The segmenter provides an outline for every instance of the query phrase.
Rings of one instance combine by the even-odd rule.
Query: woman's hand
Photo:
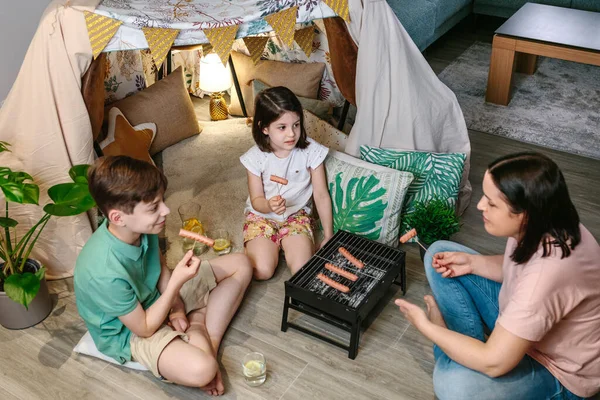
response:
[[[450,277],[457,277],[473,273],[472,255],[464,252],[441,252],[435,254],[433,257],[432,267],[445,278]]]
[[[279,215],[283,214],[285,212],[286,206],[286,201],[282,196],[278,195],[273,197],[268,200],[269,207],[271,211]]]

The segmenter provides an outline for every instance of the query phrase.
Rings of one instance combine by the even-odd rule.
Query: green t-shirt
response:
[[[129,245],[114,236],[108,229],[106,220],[85,244],[77,259],[74,274],[74,286],[78,311],[85,322],[98,350],[121,363],[131,360],[130,341],[131,331],[117,318],[133,311],[139,302],[145,310],[154,303],[160,295],[157,286],[161,271],[158,239],[157,235],[141,235],[140,246]]]

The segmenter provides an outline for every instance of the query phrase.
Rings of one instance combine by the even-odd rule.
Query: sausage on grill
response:
[[[364,263],[355,257],[346,249],[344,247],[340,247],[339,250],[340,253],[357,268],[360,269],[364,268]]]
[[[326,276],[322,273],[318,273],[320,274],[317,274],[317,278],[319,279],[329,286],[335,289],[344,293],[348,293],[350,291],[349,287],[346,286]]]
[[[325,266],[326,269],[339,275],[354,282],[358,279],[358,276],[337,266],[330,263],[326,263]]]

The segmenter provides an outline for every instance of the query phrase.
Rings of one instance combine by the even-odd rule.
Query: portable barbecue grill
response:
[[[338,231],[302,268],[285,283],[285,296],[281,330],[285,332],[291,327],[349,351],[348,358],[355,359],[358,349],[361,325],[378,302],[385,294],[393,282],[399,284],[404,294],[406,289],[405,252],[345,231]],[[342,329],[350,333],[349,345],[343,344],[287,320],[289,307]],[[324,268],[326,263],[331,263],[357,275],[358,279],[354,282]],[[350,288],[349,293],[343,293],[327,285],[316,277],[321,273]],[[339,253],[339,247],[343,247],[365,264],[364,269],[358,269]]]

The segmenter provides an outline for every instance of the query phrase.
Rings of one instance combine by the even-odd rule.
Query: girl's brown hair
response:
[[[309,144],[304,126],[304,119],[302,106],[299,100],[291,90],[282,86],[265,89],[256,96],[255,103],[255,113],[253,121],[252,133],[255,142],[261,151],[266,152],[272,152],[273,150],[270,145],[269,136],[263,133],[263,129],[267,127],[279,118],[286,112],[292,112],[297,114],[300,119],[300,137],[295,147],[302,149],[306,148]]]

